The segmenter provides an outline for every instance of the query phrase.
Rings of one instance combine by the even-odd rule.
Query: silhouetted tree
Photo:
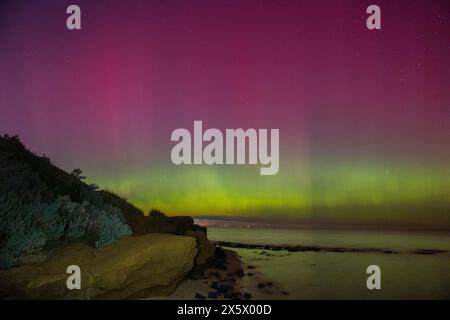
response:
[[[89,186],[92,190],[96,191],[100,189],[100,188],[97,184],[93,183],[91,183],[90,185],[89,183]]]
[[[76,168],[72,170],[71,175],[72,175],[77,178],[77,179],[82,180],[86,179],[86,177],[82,175],[82,170],[80,168]]]

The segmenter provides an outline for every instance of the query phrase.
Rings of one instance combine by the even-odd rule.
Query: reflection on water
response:
[[[242,257],[243,264],[256,266],[258,281],[273,281],[275,286],[269,290],[260,290],[255,287],[255,280],[244,276],[243,285],[253,293],[253,298],[308,299],[314,298],[327,299],[367,299],[374,298],[389,299],[450,298],[450,235],[446,234],[391,232],[380,232],[305,230],[243,228],[218,228],[208,227],[208,236],[211,240],[258,244],[275,244],[348,247],[380,248],[406,252],[398,254],[306,252],[286,253],[282,254],[278,252],[273,256],[261,255],[261,250],[249,249],[235,249]],[[371,290],[366,289],[366,268],[373,264],[380,265],[382,273],[382,290]],[[444,253],[433,255],[425,255],[405,253],[417,249],[449,250]],[[289,295],[282,295],[283,290]]]

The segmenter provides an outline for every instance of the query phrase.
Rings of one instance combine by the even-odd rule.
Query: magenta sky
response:
[[[350,168],[358,167],[371,177],[377,167],[384,173],[395,167],[416,166],[426,169],[408,172],[423,182],[432,170],[445,170],[440,180],[435,177],[437,185],[427,185],[430,199],[447,195],[435,191],[448,183],[450,144],[450,3],[446,1],[260,1],[87,1],[3,1],[0,7],[0,133],[18,133],[27,146],[39,153],[44,153],[65,169],[80,167],[90,176],[147,208],[146,196],[162,207],[177,213],[181,211],[171,204],[167,194],[180,180],[180,168],[170,169],[170,134],[175,128],[192,126],[193,120],[202,120],[205,126],[221,128],[280,128],[281,144],[280,182],[291,173],[307,172],[308,182],[299,186],[293,181],[286,181],[285,187],[295,191],[288,203],[302,199],[306,189],[322,190],[319,170],[337,165],[344,165],[341,181],[349,181],[355,178]],[[167,181],[156,195],[142,194],[132,186],[131,168],[145,171],[147,175],[167,169],[158,179]],[[82,31],[68,31],[65,27],[65,8],[70,4],[78,4],[82,11]],[[382,31],[368,31],[365,26],[365,8],[372,3],[382,8]],[[222,168],[213,168],[216,195],[234,186]],[[273,180],[261,182],[259,177],[246,187],[261,186],[261,194],[247,195],[256,199],[267,196],[263,191],[273,186]],[[400,192],[408,182],[403,171],[397,178],[393,192]],[[227,213],[212,204],[201,213]],[[265,205],[248,205],[244,208],[264,212]],[[197,200],[214,203],[211,197]],[[305,203],[299,200],[293,210]],[[181,194],[189,191],[174,189]]]

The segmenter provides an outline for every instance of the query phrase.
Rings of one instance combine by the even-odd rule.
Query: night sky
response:
[[[295,217],[300,221],[327,223],[363,223],[450,226],[450,1],[440,1],[271,1],[204,0],[158,1],[49,1],[2,1],[0,5],[0,133],[19,134],[25,145],[38,154],[45,154],[57,165],[68,171],[80,167],[92,182],[118,193],[146,211],[154,206],[170,214]],[[178,127],[192,129],[194,120],[202,120],[204,128],[280,128],[280,170],[276,176],[259,176],[259,166],[174,166],[171,161],[171,132]],[[82,13],[82,31],[69,31],[66,27],[66,7],[71,4],[80,5]],[[367,30],[365,9],[371,4],[380,5],[382,14],[382,30]]]

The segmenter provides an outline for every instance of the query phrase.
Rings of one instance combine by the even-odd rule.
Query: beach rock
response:
[[[433,255],[448,252],[445,250],[427,249],[418,249],[420,250],[416,250],[412,253],[416,254],[429,255]],[[391,251],[390,253],[392,253]]]
[[[200,268],[209,266],[213,261],[215,256],[216,246],[208,240],[205,233],[201,231],[193,231],[189,230],[185,232],[186,236],[192,237],[196,239],[198,252],[197,256],[195,260],[195,265]]]
[[[227,299],[232,299],[233,298],[233,294],[231,292],[227,292],[223,294],[224,298]]]
[[[201,300],[205,300],[206,298],[205,296],[199,293],[196,293],[195,295],[195,299]]]
[[[219,287],[218,292],[222,293],[231,291],[232,290],[232,286],[225,284],[220,284]]]
[[[239,292],[231,291],[227,292],[226,291],[223,295],[225,299],[238,300],[240,299],[241,295]]]
[[[217,281],[213,281],[211,285],[212,290],[213,289],[217,289],[215,290],[219,289],[219,282]]]
[[[235,274],[239,277],[244,277],[245,274],[243,270],[241,268],[237,270],[236,270]]]
[[[191,237],[186,237],[163,234],[150,234],[145,236],[124,238],[103,249],[98,249],[82,244],[71,244],[46,253],[47,257],[36,261],[31,260],[20,267],[7,270],[0,270],[0,297],[5,298],[40,299],[116,299],[139,298],[162,295],[167,295],[173,292],[177,284],[194,267],[194,260],[197,254],[196,241]],[[78,265],[81,270],[81,290],[68,290],[66,286],[67,277],[66,270],[69,265]]]
[[[216,247],[215,254],[214,262],[213,263],[213,267],[216,269],[223,270],[227,270],[227,255],[226,251],[222,248],[220,247]]]

